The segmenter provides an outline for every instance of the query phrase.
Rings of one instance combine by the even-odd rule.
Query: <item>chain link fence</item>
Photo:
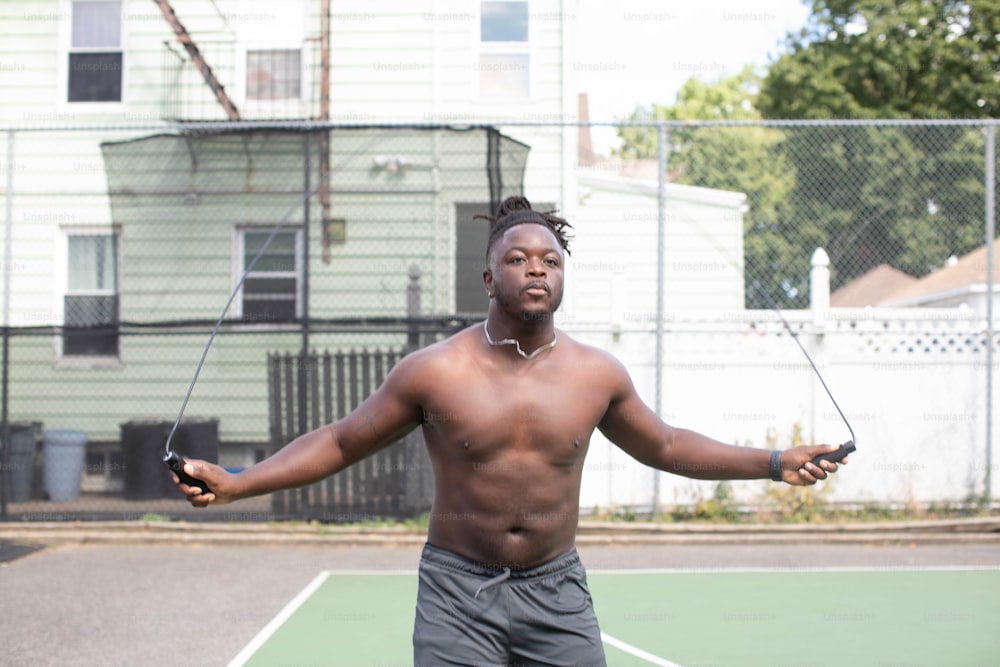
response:
[[[564,304],[556,323],[571,335],[609,350],[627,364],[641,393],[669,421],[739,444],[782,448],[796,441],[843,441],[844,425],[789,333],[812,354],[858,438],[859,455],[830,486],[829,502],[892,505],[968,504],[992,499],[993,230],[996,187],[995,123],[928,122],[668,123],[644,126],[662,147],[658,159],[645,164],[585,156],[559,178],[532,181],[532,161],[569,127],[541,124],[484,127],[231,124],[7,132],[4,192],[6,215],[4,378],[3,516],[8,519],[137,518],[153,514],[233,520],[300,518],[346,521],[429,510],[429,485],[405,483],[429,469],[418,442],[387,464],[373,464],[347,485],[385,496],[391,486],[382,472],[402,473],[400,500],[322,507],[288,493],[197,513],[172,494],[159,455],[223,306],[227,309],[185,409],[176,448],[236,470],[254,464],[315,423],[349,407],[375,387],[344,374],[316,375],[314,355],[400,355],[483,319],[487,304],[481,285],[487,228],[474,214],[491,212],[506,195],[522,194],[560,209],[576,225]],[[583,510],[691,508],[720,494],[720,486],[646,470],[595,435],[584,474]],[[743,508],[773,505],[764,482],[740,482],[724,491]],[[274,375],[272,359],[284,356],[314,370]],[[945,450],[951,462],[946,472],[935,464]]]

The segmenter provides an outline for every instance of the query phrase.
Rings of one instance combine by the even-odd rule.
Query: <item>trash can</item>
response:
[[[36,446],[35,431],[33,425],[11,423],[9,427],[10,431],[10,447],[7,453],[7,463],[6,472],[7,476],[8,500],[12,502],[21,502],[30,500],[35,467]]]
[[[170,480],[169,473],[163,462],[164,446],[173,423],[157,420],[136,420],[121,424],[121,438],[124,469],[124,497],[130,500],[146,500],[163,498]]]
[[[43,484],[50,501],[70,501],[79,497],[88,438],[85,431],[71,429],[46,429],[43,433]]]

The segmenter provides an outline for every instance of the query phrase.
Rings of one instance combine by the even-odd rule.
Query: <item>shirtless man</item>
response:
[[[555,327],[552,316],[562,299],[567,222],[553,214],[533,211],[525,198],[506,199],[492,225],[483,280],[490,299],[487,321],[404,357],[375,392],[346,418],[297,438],[269,458],[236,475],[203,461],[189,460],[184,471],[208,484],[210,493],[174,480],[193,506],[204,507],[317,482],[394,443],[417,426],[421,427],[435,474],[435,492],[426,545],[421,558],[414,639],[415,665],[605,665],[604,653],[584,571],[574,546],[584,459],[595,428],[636,460],[659,470],[702,479],[776,478],[793,485],[812,485],[838,468],[833,462],[811,463],[813,457],[835,450],[837,446],[800,446],[781,452],[775,471],[769,450],[728,445],[692,431],[667,425],[641,401],[625,368],[608,353],[577,342]]]

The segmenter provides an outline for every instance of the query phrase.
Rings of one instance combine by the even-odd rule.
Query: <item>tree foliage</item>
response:
[[[671,127],[668,162],[672,178],[678,182],[747,193],[749,202],[744,243],[748,273],[759,278],[781,307],[801,307],[807,304],[809,260],[815,247],[824,247],[830,256],[834,288],[883,263],[920,277],[942,266],[950,256],[968,252],[983,243],[985,135],[980,127],[831,123],[805,126]],[[1000,112],[1000,0],[815,0],[807,26],[787,38],[786,49],[760,77],[751,69],[710,83],[691,78],[671,105],[636,109],[631,120],[825,120],[986,119]],[[656,137],[653,128],[622,127],[623,157],[655,157]],[[748,287],[747,306],[761,306],[761,299]]]
[[[808,26],[788,39],[788,51],[770,66],[757,101],[764,117],[774,119],[929,119],[988,118],[1000,111],[1000,47],[1000,3],[994,0],[968,2],[847,0],[816,0]],[[884,262],[919,277],[941,266],[950,255],[966,253],[983,242],[982,221],[984,140],[980,130],[957,127],[833,126],[799,130],[786,143],[798,177],[792,201],[796,216],[820,228],[832,260],[835,286]]]
[[[788,51],[770,66],[757,103],[765,118],[803,119],[852,118],[994,118],[1000,109],[1000,3],[996,0],[973,0],[966,2],[934,0],[815,0],[808,25],[787,39]]]
[[[781,235],[782,208],[790,197],[795,181],[793,169],[783,149],[785,135],[781,130],[754,125],[734,127],[705,126],[671,127],[668,137],[670,150],[668,164],[671,180],[683,184],[739,192],[747,195],[749,207],[744,216],[745,258],[732,258],[736,266],[742,260],[750,267],[797,263],[789,254],[793,249]],[[693,78],[684,83],[673,106],[654,105],[638,109],[631,115],[631,120],[656,121],[714,120],[727,121],[761,120],[754,103],[762,78],[748,66],[736,76],[723,77],[712,83]],[[623,140],[622,156],[638,159],[656,157],[658,141],[656,127],[624,126],[618,131]],[[767,304],[754,289],[748,289],[747,298],[751,306]],[[775,272],[767,271],[776,279],[760,282],[770,290],[782,288]],[[749,285],[756,273],[751,271]]]

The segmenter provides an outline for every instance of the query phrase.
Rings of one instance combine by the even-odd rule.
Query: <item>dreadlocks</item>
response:
[[[570,239],[565,230],[572,227],[566,220],[556,215],[554,211],[543,212],[535,211],[528,200],[522,196],[510,196],[502,202],[495,217],[481,214],[473,215],[477,219],[485,219],[491,222],[486,251],[487,261],[490,250],[496,241],[509,229],[520,224],[532,223],[547,226],[554,235],[566,253],[570,255],[569,244]]]

